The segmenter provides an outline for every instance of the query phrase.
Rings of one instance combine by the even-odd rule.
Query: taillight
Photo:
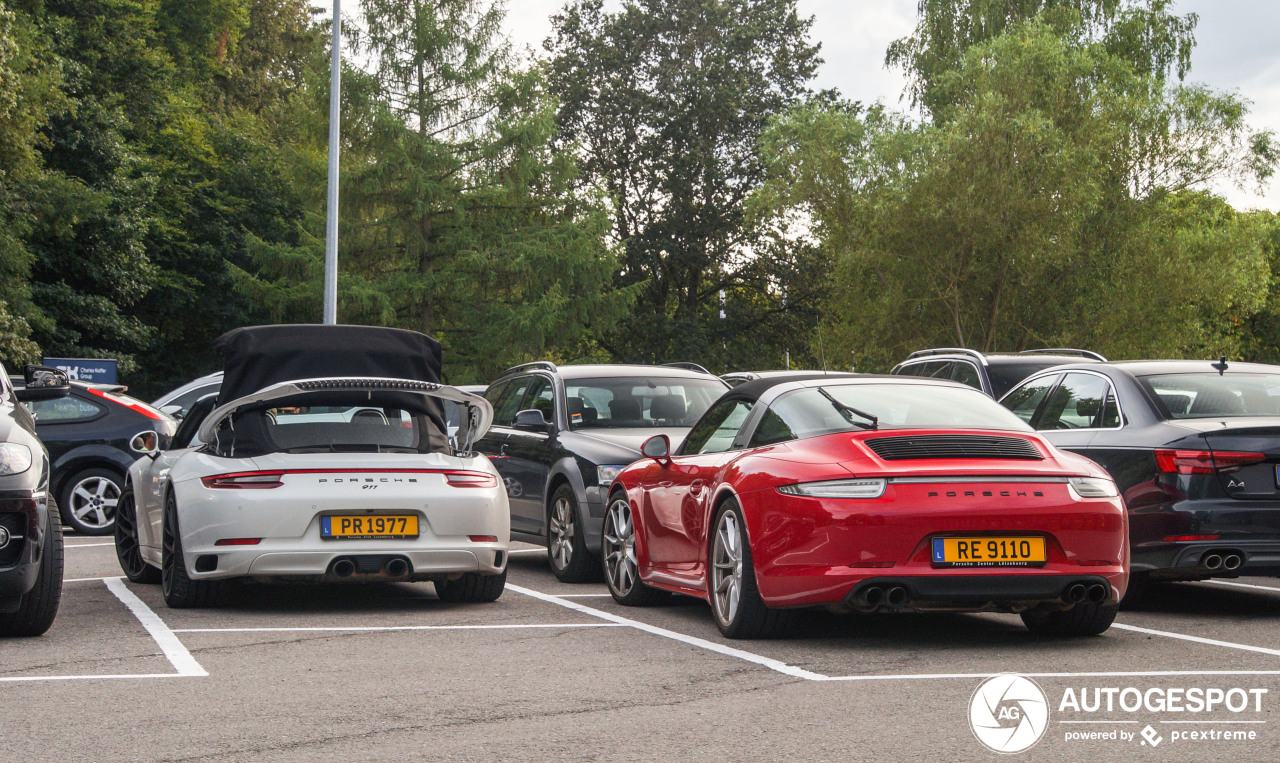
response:
[[[140,414],[149,419],[158,420],[165,418],[163,414],[150,406],[135,400],[118,396],[106,391],[93,388],[89,388],[87,391],[92,394],[114,403],[120,405]]]
[[[1220,535],[1216,534],[1204,534],[1202,535],[1183,535],[1167,536],[1162,538],[1162,542],[1186,542],[1209,541],[1215,541],[1220,539]]]
[[[470,488],[492,488],[497,486],[498,481],[496,476],[484,472],[462,471],[444,471],[444,475],[448,484],[453,487]]]
[[[1267,458],[1266,454],[1249,452],[1157,449],[1155,453],[1158,469],[1165,473],[1186,475],[1209,474],[1233,471],[1248,465],[1264,462]]]
[[[217,475],[200,478],[206,488],[236,489],[270,489],[282,486],[281,479],[284,473],[280,471],[268,472],[246,472]]]
[[[489,535],[470,535],[469,538],[472,542],[480,543],[485,542],[496,543],[498,539],[497,536]]]

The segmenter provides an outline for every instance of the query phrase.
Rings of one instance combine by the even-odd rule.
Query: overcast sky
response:
[[[1174,13],[1198,13],[1197,42],[1189,79],[1222,90],[1236,90],[1253,103],[1250,121],[1254,127],[1271,129],[1280,134],[1280,45],[1276,45],[1280,26],[1280,3],[1272,0],[1174,0]],[[917,0],[797,0],[801,13],[815,17],[813,36],[821,43],[824,62],[815,85],[839,90],[846,98],[867,102],[882,101],[892,106],[907,108],[900,100],[904,82],[898,71],[883,67],[884,51],[891,41],[910,33],[916,22]],[[541,51],[541,43],[550,33],[549,17],[564,6],[564,0],[508,0],[507,28],[515,43]],[[1216,188],[1238,208],[1264,208],[1280,212],[1280,181],[1271,183],[1261,195],[1231,187]],[[356,3],[348,0],[344,12],[351,13]],[[610,5],[620,5],[619,0],[610,0]]]

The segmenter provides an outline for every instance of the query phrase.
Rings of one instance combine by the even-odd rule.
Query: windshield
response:
[[[1160,401],[1171,419],[1255,416],[1280,416],[1280,374],[1248,374],[1234,373],[1223,375],[1213,372],[1201,373],[1156,375],[1139,378],[1153,396]]]
[[[655,428],[690,427],[728,387],[718,379],[710,376],[705,379],[650,377],[627,377],[565,380],[570,429],[615,428]]]
[[[832,386],[799,390],[785,395],[773,404],[760,427],[783,425],[791,436],[785,439],[812,437],[838,432],[912,428],[951,428],[1032,431],[1024,422],[984,394],[974,389],[938,385],[885,383]]]

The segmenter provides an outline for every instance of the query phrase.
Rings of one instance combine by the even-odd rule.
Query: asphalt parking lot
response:
[[[493,605],[461,605],[439,602],[430,583],[333,587],[259,586],[244,588],[219,610],[168,610],[157,587],[122,582],[109,539],[69,535],[62,609],[53,628],[42,638],[0,642],[0,692],[5,710],[0,742],[6,760],[352,760],[496,759],[981,760],[997,757],[979,743],[969,724],[970,697],[987,676],[1011,672],[1030,676],[1043,688],[1051,711],[1042,740],[1020,756],[1029,759],[1280,760],[1280,580],[1253,579],[1165,586],[1139,611],[1123,612],[1110,632],[1096,638],[1049,642],[1032,638],[1014,615],[805,616],[789,639],[748,643],[720,638],[705,603],[680,597],[651,610],[617,607],[601,584],[570,586],[554,580],[541,549],[516,544],[505,595]],[[1242,711],[1221,702],[1211,711],[1173,710],[1172,692],[1252,690]],[[1141,708],[1126,708],[1124,690],[1133,688],[1146,699]],[[1086,708],[1097,691],[1104,697],[1096,712]],[[1063,704],[1070,696],[1086,705],[1081,711]]]

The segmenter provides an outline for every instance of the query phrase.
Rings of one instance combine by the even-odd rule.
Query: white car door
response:
[[[135,487],[135,500],[137,504],[139,544],[145,549],[151,551],[157,559],[162,543],[162,526],[166,486],[173,466],[182,456],[203,445],[197,438],[200,423],[215,407],[216,393],[212,393],[192,404],[187,416],[183,419],[168,448],[150,457],[144,457],[141,465],[139,482]],[[151,561],[153,555],[144,551],[144,557]]]

